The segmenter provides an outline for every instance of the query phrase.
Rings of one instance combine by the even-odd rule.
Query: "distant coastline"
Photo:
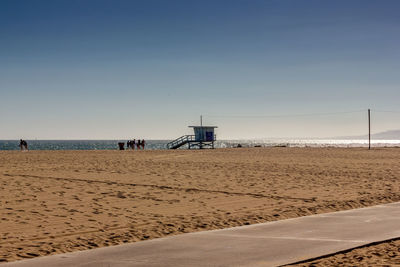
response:
[[[371,138],[373,139],[382,140],[399,140],[400,138],[400,130],[390,130],[386,131],[377,133],[371,134]],[[366,133],[365,135],[353,136],[346,136],[334,137],[330,139],[368,139],[368,135]]]

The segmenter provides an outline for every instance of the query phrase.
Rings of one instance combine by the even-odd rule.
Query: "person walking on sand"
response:
[[[138,139],[137,144],[137,149],[140,150],[141,143],[140,139]]]
[[[21,139],[20,140],[20,146],[19,144],[21,151],[26,150],[28,150],[28,145],[26,141]]]
[[[132,143],[131,141],[131,147],[133,151],[135,148],[136,143],[136,139],[133,139]]]
[[[145,141],[146,140],[142,139],[141,144],[143,151],[145,147]]]
[[[131,141],[129,139],[127,142],[127,148],[128,150],[131,146]]]

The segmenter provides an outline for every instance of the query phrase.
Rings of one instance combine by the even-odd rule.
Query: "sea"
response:
[[[368,147],[368,140],[347,140],[325,139],[258,139],[256,140],[220,140],[215,142],[215,148],[232,148],[240,146],[241,147]],[[118,142],[126,142],[126,140],[27,140],[30,150],[118,150]],[[173,140],[147,140],[145,148],[147,150],[162,150],[167,149],[166,144]],[[371,140],[371,146],[376,147],[400,147],[400,140]],[[19,150],[19,140],[0,140],[0,150]]]

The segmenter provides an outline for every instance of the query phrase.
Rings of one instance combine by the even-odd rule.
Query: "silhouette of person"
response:
[[[20,146],[19,144],[21,151],[24,150],[28,150],[28,145],[26,141],[21,139],[20,140]]]
[[[140,150],[141,143],[140,139],[138,139],[137,144],[137,149]]]
[[[135,148],[136,143],[136,139],[134,139],[131,144],[132,148],[133,151]]]
[[[146,140],[142,139],[141,144],[143,151],[145,147],[145,141]]]

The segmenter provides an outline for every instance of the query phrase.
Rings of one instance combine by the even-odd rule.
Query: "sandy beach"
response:
[[[385,242],[361,248],[358,248],[346,253],[339,253],[333,256],[323,258],[318,260],[312,261],[302,264],[295,265],[298,266],[364,266],[400,266],[400,240],[395,240],[393,241]]]
[[[251,224],[327,212],[370,206],[378,204],[400,201],[400,148],[382,148],[369,151],[363,148],[243,148],[238,149],[155,151],[0,151],[0,160],[0,262],[8,261],[132,242],[183,233]],[[345,256],[316,261],[312,264],[344,263],[361,264],[368,260],[382,264],[399,258],[399,241],[360,249],[357,255]],[[381,257],[378,253],[368,253],[368,249],[382,251]],[[393,257],[383,257],[391,251],[398,254]]]

